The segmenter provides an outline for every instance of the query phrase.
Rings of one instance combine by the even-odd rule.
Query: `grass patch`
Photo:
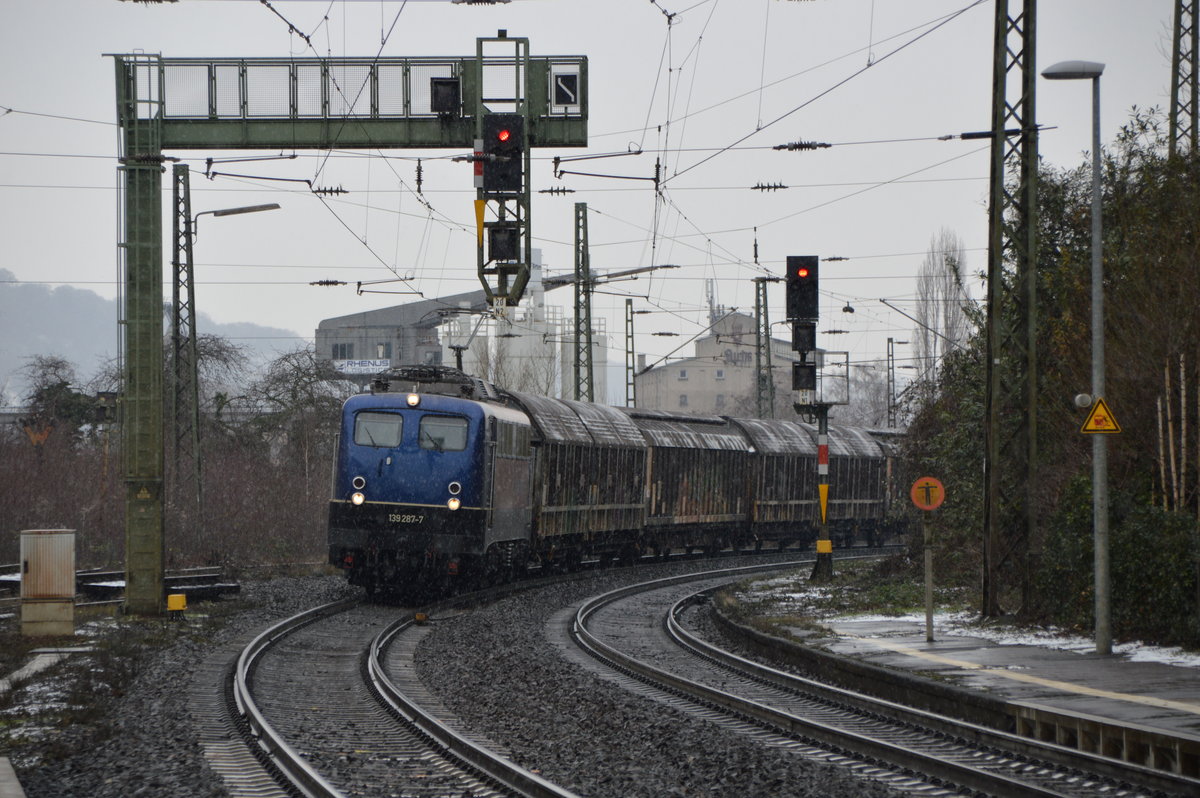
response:
[[[897,617],[924,612],[924,576],[915,579],[910,569],[899,567],[891,561],[854,561],[835,563],[834,579],[817,584],[809,580],[809,569],[774,576],[747,579],[720,592],[714,598],[717,607],[732,620],[770,634],[811,639],[829,634],[824,622],[832,618],[854,615],[879,615]],[[956,587],[939,587],[935,585],[934,598],[935,610],[966,610],[974,599],[971,591]]]

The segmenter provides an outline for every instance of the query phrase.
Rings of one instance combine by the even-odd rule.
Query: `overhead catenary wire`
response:
[[[960,16],[969,10],[985,2],[985,0],[975,0],[971,4],[950,15],[921,33],[882,56],[872,64],[859,69],[755,130],[737,139],[731,146],[739,144],[780,122],[864,74],[867,70],[901,52]],[[672,175],[668,182],[702,165],[724,153],[729,148],[727,147],[711,155]]]
[[[856,48],[766,84],[764,88],[770,88],[846,59],[866,52],[869,48]],[[960,14],[960,10],[924,21],[882,39],[876,42],[880,44],[894,40]],[[759,86],[718,101],[688,115],[694,116],[714,110],[752,95],[759,91]],[[590,134],[590,138],[601,138],[643,132],[646,128],[640,129],[628,129],[604,132],[597,132]]]

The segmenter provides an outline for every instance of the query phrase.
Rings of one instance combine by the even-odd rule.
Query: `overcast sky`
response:
[[[117,296],[117,172],[113,53],[150,52],[169,57],[474,56],[476,39],[501,29],[530,39],[531,55],[587,55],[590,75],[589,154],[642,150],[641,155],[584,162],[578,170],[647,178],[661,157],[668,178],[657,202],[649,181],[554,176],[550,158],[585,150],[535,150],[532,187],[573,189],[573,195],[535,195],[532,227],[549,275],[572,270],[574,202],[587,202],[594,272],[675,263],[683,268],[611,287],[637,298],[637,350],[664,355],[707,325],[706,287],[712,280],[718,304],[754,312],[753,277],[780,274],[787,254],[847,257],[822,266],[822,329],[849,331],[818,339],[825,348],[850,351],[852,362],[882,359],[887,337],[908,338],[913,324],[878,300],[912,311],[916,274],[932,237],[944,226],[963,238],[971,274],[986,267],[987,144],[936,138],[988,127],[993,3],[968,0],[523,0],[488,8],[443,2],[192,0],[158,6],[104,0],[0,0],[0,265],[22,281],[82,287]],[[170,152],[192,165],[192,212],[269,202],[284,206],[272,213],[201,220],[196,246],[197,310],[221,322],[252,321],[311,336],[320,320],[418,299],[411,295],[357,295],[353,287],[311,288],[311,280],[371,281],[402,274],[427,298],[476,289],[471,171],[448,151],[391,150],[386,153],[300,153],[296,159],[227,164],[217,169],[252,177],[204,179],[204,159],[230,153]],[[1038,25],[1038,70],[1068,58],[1106,62],[1102,86],[1102,139],[1110,143],[1133,106],[1168,106],[1171,0],[1042,0]],[[1042,159],[1058,166],[1077,166],[1090,146],[1090,88],[1085,82],[1038,82]],[[594,314],[607,319],[613,347],[623,347],[624,297],[598,294]],[[322,203],[302,185],[263,177],[306,179],[350,192]],[[800,139],[836,145],[816,152],[776,152],[770,147]],[[782,284],[771,288],[771,318],[782,319]],[[564,288],[547,297],[570,313],[572,294]],[[423,157],[423,197],[415,195],[417,157]],[[770,193],[749,188],[774,182],[789,187]],[[0,322],[0,341],[21,333]],[[164,179],[164,211],[169,210],[170,179]]]

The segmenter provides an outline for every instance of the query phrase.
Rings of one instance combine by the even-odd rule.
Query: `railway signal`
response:
[[[787,256],[786,302],[786,311],[788,320],[816,320],[819,315],[818,274],[819,259],[815,256]]]
[[[816,349],[816,321],[793,321],[793,327],[792,350],[798,352],[810,352]]]
[[[488,193],[518,193],[522,191],[523,183],[525,140],[525,120],[523,115],[510,113],[491,113],[483,118],[483,151],[485,158],[483,166],[483,190]]]
[[[816,363],[798,362],[792,363],[792,372],[793,382],[792,387],[793,391],[816,391]]]

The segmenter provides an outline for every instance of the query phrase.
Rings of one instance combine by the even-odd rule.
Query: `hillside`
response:
[[[88,380],[116,355],[118,348],[118,309],[116,301],[107,299],[89,290],[67,286],[51,287],[39,284],[17,282],[10,271],[0,268],[0,405],[16,405],[22,402],[26,389],[21,370],[33,356],[59,356],[73,363],[81,380]],[[293,331],[261,326],[248,322],[220,324],[201,313],[197,321],[198,332],[225,337],[244,349],[255,364],[265,362],[278,354],[305,344]]]

